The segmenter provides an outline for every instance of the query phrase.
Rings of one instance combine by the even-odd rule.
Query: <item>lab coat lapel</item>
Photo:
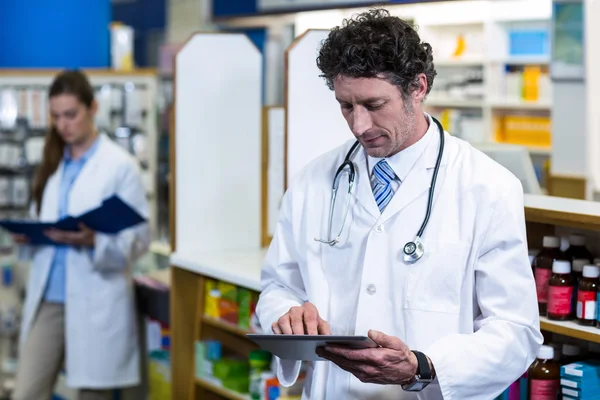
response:
[[[69,214],[76,215],[98,206],[98,197],[89,193],[95,189],[91,188],[98,177],[98,170],[102,156],[103,146],[105,138],[102,133],[98,138],[99,142],[96,150],[87,161],[81,170],[74,183],[70,193],[69,204]]]
[[[54,221],[58,220],[60,182],[63,171],[63,164],[61,161],[55,173],[49,178],[44,191],[41,211],[40,216],[41,221]]]
[[[429,143],[421,156],[417,160],[415,164],[399,187],[381,216],[383,220],[386,220],[402,210],[415,200],[424,194],[426,197],[431,185],[431,181],[438,155],[439,150],[440,138],[439,133],[435,132]],[[444,166],[447,160],[448,146],[445,146],[444,155],[441,163],[440,168]],[[436,185],[440,183],[440,178],[438,174],[438,181]]]
[[[374,197],[369,177],[370,176],[364,149],[361,146],[356,152],[354,163],[357,170],[355,186],[357,202],[376,220],[380,217],[380,212]]]

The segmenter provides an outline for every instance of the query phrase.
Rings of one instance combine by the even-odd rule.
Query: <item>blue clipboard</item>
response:
[[[125,229],[130,228],[146,221],[146,219],[116,195],[114,195],[104,200],[101,206],[76,217],[69,216],[53,223],[12,220],[0,220],[0,227],[14,234],[21,234],[27,236],[29,240],[29,244],[36,245],[56,245],[56,243],[48,238],[43,232],[51,228],[69,231],[78,231],[80,222],[84,224],[94,231],[107,234],[116,234]]]

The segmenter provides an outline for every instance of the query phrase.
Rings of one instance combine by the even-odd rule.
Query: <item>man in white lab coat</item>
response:
[[[367,335],[380,346],[374,349],[352,349],[330,346],[317,351],[324,360],[310,363],[302,397],[306,399],[445,399],[450,400],[493,399],[525,372],[534,359],[543,340],[540,330],[534,279],[528,261],[522,186],[512,174],[465,142],[441,132],[436,122],[423,111],[423,101],[431,88],[435,74],[431,49],[408,24],[380,9],[365,13],[332,30],[319,52],[317,63],[328,86],[333,90],[351,130],[360,145],[349,157],[357,171],[347,217],[343,217],[348,187],[349,167],[342,172],[331,228],[328,224],[332,181],[355,139],[313,161],[295,178],[283,200],[277,229],[262,271],[262,291],[256,310],[263,328],[277,334],[314,334]],[[431,186],[436,164],[439,170],[435,182],[429,218],[421,239],[425,254],[415,262],[404,256],[405,244],[413,241],[426,216]],[[301,363],[277,358],[279,383],[287,386],[296,381]],[[342,230],[334,245],[321,243],[314,238],[332,239]]]

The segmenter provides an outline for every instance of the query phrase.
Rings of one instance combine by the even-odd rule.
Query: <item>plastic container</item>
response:
[[[577,302],[577,306],[576,317],[579,324],[587,326],[594,326],[596,322],[598,287],[598,278],[600,275],[600,267],[592,265],[586,265],[583,270],[583,277],[578,281]]]
[[[556,320],[566,320],[571,319],[572,311],[572,305],[574,285],[571,273],[571,266],[569,261],[563,260],[557,260],[553,262],[552,275],[549,283],[547,315],[549,319]]]
[[[539,350],[537,358],[528,370],[528,400],[539,400],[556,399],[560,391],[560,366],[554,359],[554,348],[544,345]]]
[[[566,256],[560,250],[560,239],[555,236],[544,236],[543,241],[543,247],[539,254],[534,258],[533,263],[539,311],[540,315],[546,316],[547,311],[549,283],[552,273],[552,267],[555,260],[567,260]]]

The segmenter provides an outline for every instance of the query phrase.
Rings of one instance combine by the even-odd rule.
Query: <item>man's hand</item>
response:
[[[319,316],[318,311],[312,303],[306,301],[305,305],[293,307],[276,322],[272,326],[273,333],[278,334],[290,334],[301,335],[305,334],[314,335],[331,335],[329,324]]]
[[[66,231],[54,229],[48,230],[43,233],[55,242],[64,244],[72,246],[93,247],[95,243],[95,232],[83,224],[79,224],[80,230],[75,232],[71,231]]]
[[[351,373],[361,381],[366,383],[387,384],[402,384],[413,378],[417,374],[418,364],[416,356],[411,352],[408,346],[397,337],[389,336],[377,331],[369,330],[369,337],[381,347],[376,348],[362,349],[353,349],[341,346],[327,346],[316,350],[318,355],[333,362],[341,368]]]

